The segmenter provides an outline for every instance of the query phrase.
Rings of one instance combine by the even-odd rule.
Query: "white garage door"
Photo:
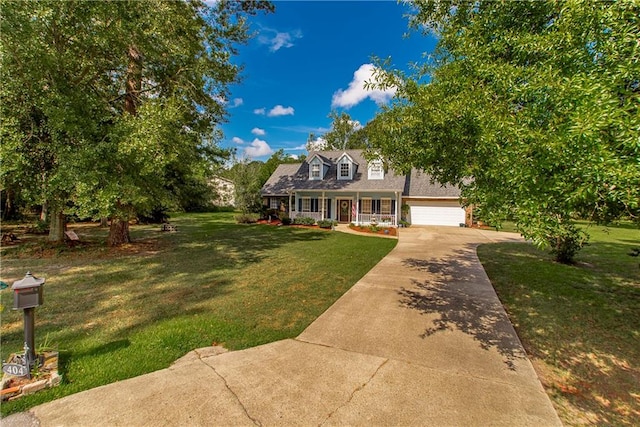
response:
[[[462,223],[465,223],[465,210],[456,202],[413,202],[408,204],[410,205],[410,223],[416,225],[433,225],[458,226]]]

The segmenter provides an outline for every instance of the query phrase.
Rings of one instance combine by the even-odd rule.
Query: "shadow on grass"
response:
[[[640,348],[637,343],[640,332],[640,277],[636,259],[626,255],[630,245],[620,238],[619,243],[595,241],[579,253],[577,265],[565,265],[553,262],[548,254],[527,245],[501,244],[482,246],[479,253],[487,271],[510,316],[518,325],[518,332],[529,354],[533,356],[538,369],[543,369],[543,382],[565,422],[580,424],[607,425],[640,425]]]
[[[442,259],[404,259],[403,264],[421,273],[424,278],[411,280],[417,290],[403,288],[399,292],[402,298],[400,302],[402,306],[417,310],[424,314],[439,315],[421,336],[425,338],[446,330],[458,330],[472,337],[485,350],[494,349],[504,358],[504,362],[511,371],[516,369],[515,360],[526,357],[518,338],[498,299],[474,255],[468,251],[459,251],[453,255]]]

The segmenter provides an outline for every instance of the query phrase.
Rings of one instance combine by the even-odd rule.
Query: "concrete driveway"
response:
[[[45,404],[3,420],[2,424],[40,422],[42,426],[79,425],[133,425],[137,426],[182,425],[307,425],[532,426],[556,426],[561,424],[476,256],[477,244],[499,241],[519,241],[519,237],[512,234],[451,227],[412,227],[401,230],[398,246],[298,337],[241,351],[221,353],[215,348],[194,351],[167,369],[83,392]]]

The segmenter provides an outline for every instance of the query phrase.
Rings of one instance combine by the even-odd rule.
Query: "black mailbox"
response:
[[[28,271],[24,278],[24,279],[14,282],[12,289],[14,293],[14,301],[13,310],[33,308],[43,304],[43,284],[45,283],[45,279],[40,279],[35,277]]]

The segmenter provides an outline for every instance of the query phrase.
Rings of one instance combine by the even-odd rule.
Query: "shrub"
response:
[[[399,224],[401,227],[405,227],[405,228],[410,226],[411,225],[408,221],[404,220],[400,220],[399,223]]]
[[[318,226],[321,228],[330,228],[338,223],[336,221],[329,219],[325,219],[317,222]]]
[[[300,225],[313,225],[315,224],[315,220],[313,218],[307,217],[298,217],[293,220],[293,224]]]
[[[575,255],[582,249],[588,239],[588,234],[573,225],[568,225],[558,231],[548,238],[547,241],[551,249],[551,253],[555,256],[555,260],[561,263],[568,264],[573,264]]]
[[[235,217],[236,222],[240,224],[247,224],[256,223],[258,219],[258,215],[256,214],[247,213],[245,214],[240,214]]]
[[[290,225],[292,222],[291,218],[290,218],[287,216],[286,216],[282,218],[281,221],[283,225]]]

